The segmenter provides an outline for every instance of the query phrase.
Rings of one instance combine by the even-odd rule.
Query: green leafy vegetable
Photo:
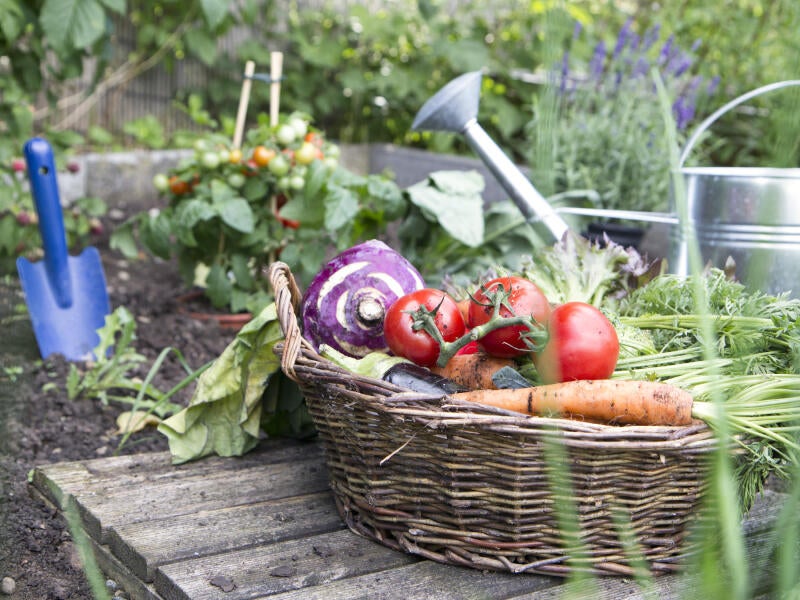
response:
[[[223,352],[201,376],[189,406],[160,424],[158,430],[168,437],[173,463],[181,463],[212,454],[223,456],[241,455],[252,449],[259,440],[262,428],[271,435],[289,434],[302,437],[314,432],[297,386],[282,374],[274,348],[283,338],[277,318],[275,304],[271,303],[245,326]]]
[[[522,265],[522,274],[536,283],[551,302],[559,304],[569,301],[581,301],[601,307],[605,301],[625,294],[633,284],[640,284],[648,278],[650,266],[635,249],[623,247],[610,241],[603,247],[569,231],[561,241],[551,246],[544,247],[537,251],[530,260]]]

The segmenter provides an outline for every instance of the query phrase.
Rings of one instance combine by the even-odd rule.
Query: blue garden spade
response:
[[[102,265],[96,248],[88,247],[78,256],[68,255],[64,226],[52,149],[46,139],[34,138],[25,143],[24,151],[33,199],[38,217],[44,252],[44,259],[35,263],[21,257],[16,262],[35,335],[42,357],[47,358],[50,354],[61,353],[67,360],[76,361],[91,359],[93,350],[100,341],[96,330],[104,325],[105,316],[111,312]]]

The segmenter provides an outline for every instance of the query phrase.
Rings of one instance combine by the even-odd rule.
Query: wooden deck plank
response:
[[[371,572],[393,569],[422,559],[396,551],[345,530],[315,536],[164,565],[157,569],[153,585],[158,593],[166,600],[243,600],[314,586]],[[225,577],[237,586],[232,591],[224,592],[210,582],[216,577]]]
[[[209,457],[195,462],[173,465],[169,452],[148,453],[50,464],[37,467],[33,473],[33,484],[57,506],[63,507],[63,496],[77,491],[84,492],[97,488],[106,490],[111,482],[116,487],[123,488],[164,479],[175,481],[184,477],[195,477],[224,470],[236,470],[268,464],[315,458],[323,461],[321,447],[315,443],[296,442],[291,440],[272,440],[263,442],[256,450],[241,457]]]
[[[393,600],[401,597],[405,600],[425,600],[444,598],[451,600],[486,598],[508,598],[516,594],[546,589],[559,585],[564,581],[559,578],[526,574],[518,575],[507,573],[489,573],[469,568],[446,565],[430,561],[423,561],[413,564],[335,581],[324,585],[318,585],[267,596],[259,596],[257,600],[361,600]]]
[[[181,515],[175,517],[134,523],[116,527],[111,531],[108,546],[139,577],[147,582],[152,582],[157,567],[173,562],[260,545],[267,545],[290,539],[334,531],[345,527],[336,509],[330,491],[307,495]]]
[[[110,529],[123,525],[196,513],[200,511],[228,507],[322,491],[329,488],[327,471],[317,458],[256,466],[241,469],[229,468],[198,476],[184,477],[174,481],[167,479],[143,482],[136,486],[119,487],[113,480],[87,491],[73,493],[89,534],[102,543],[108,543]]]

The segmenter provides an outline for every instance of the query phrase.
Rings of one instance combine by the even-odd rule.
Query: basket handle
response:
[[[683,168],[685,162],[689,154],[702,134],[719,118],[733,108],[755,97],[765,93],[787,87],[800,85],[800,80],[786,80],[775,82],[752,90],[730,101],[714,112],[701,123],[689,138],[685,147],[680,156],[679,164],[679,168]]]
[[[295,371],[295,365],[304,344],[310,346],[308,342],[303,338],[297,318],[297,313],[301,300],[301,293],[288,265],[280,260],[269,265],[268,277],[274,293],[278,320],[285,338],[281,359],[281,368],[288,377],[297,382],[298,377]]]

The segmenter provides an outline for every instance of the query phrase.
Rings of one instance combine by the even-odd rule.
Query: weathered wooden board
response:
[[[505,598],[539,600],[560,598],[570,592],[574,597],[612,599],[654,597],[628,579],[608,577],[595,582],[588,588],[553,577],[486,572],[440,564],[391,550],[346,530],[336,510],[318,444],[281,441],[268,443],[242,458],[212,458],[183,465],[171,465],[168,453],[107,458],[42,466],[34,470],[32,488],[61,509],[70,496],[75,500],[103,571],[121,583],[134,600],[349,599]],[[745,524],[749,555],[756,569],[768,574],[774,541],[771,529],[785,495],[768,491],[754,508]],[[653,583],[658,600],[683,599],[692,583],[681,576],[662,576]]]

